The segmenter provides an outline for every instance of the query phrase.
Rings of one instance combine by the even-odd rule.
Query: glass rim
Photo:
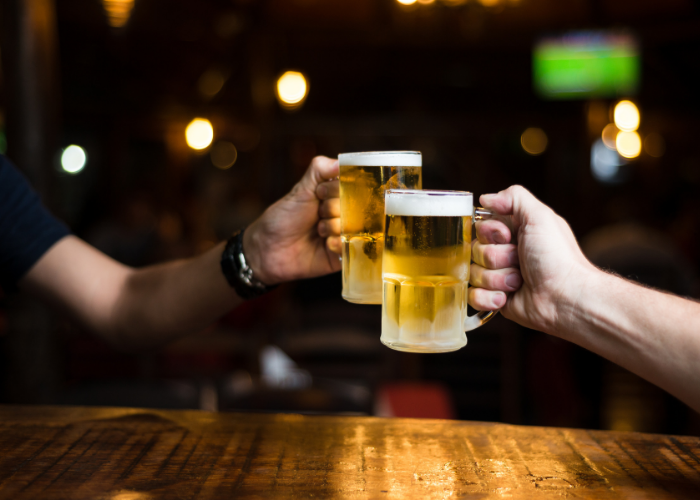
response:
[[[338,157],[339,166],[360,166],[364,167],[385,165],[389,166],[404,167],[422,167],[422,153],[419,151],[370,151],[366,152],[340,153]]]
[[[421,151],[403,150],[396,150],[394,151],[388,150],[384,151],[373,151],[355,152],[351,152],[341,153],[337,156],[354,156],[377,155],[400,155],[404,154],[411,155],[422,155]]]
[[[469,196],[473,197],[473,193],[468,191],[450,190],[438,190],[432,189],[428,190],[412,189],[387,189],[385,192],[385,197],[391,194],[412,195],[439,196]]]

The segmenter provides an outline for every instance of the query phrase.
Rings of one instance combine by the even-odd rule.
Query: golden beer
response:
[[[386,192],[385,247],[383,257],[383,297],[381,342],[394,349],[411,352],[447,352],[459,349],[466,345],[465,325],[467,310],[467,298],[471,253],[473,202],[471,193],[448,191],[392,191]]]
[[[401,188],[422,189],[422,161],[420,152],[398,151],[392,152],[347,153],[339,155],[340,175],[340,197],[341,221],[343,298],[351,302],[365,304],[380,304],[382,300],[382,255],[384,247],[384,193],[386,189],[397,189]]]

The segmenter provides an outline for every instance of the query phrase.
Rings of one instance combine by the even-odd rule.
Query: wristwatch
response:
[[[240,297],[247,300],[258,297],[274,289],[278,285],[268,286],[256,279],[253,275],[253,271],[247,263],[244,255],[243,242],[244,228],[234,233],[228,241],[222,254],[221,261],[221,269],[228,282],[235,290]]]

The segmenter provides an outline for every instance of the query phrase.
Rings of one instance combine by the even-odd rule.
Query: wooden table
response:
[[[69,499],[114,500],[273,498],[351,498],[355,499],[452,498],[548,498],[635,499],[700,498],[700,438],[521,426],[456,421],[286,415],[239,414],[107,408],[0,406],[0,499]]]

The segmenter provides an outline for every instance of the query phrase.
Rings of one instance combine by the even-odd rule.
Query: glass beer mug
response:
[[[396,350],[411,352],[448,352],[458,350],[467,344],[466,332],[483,325],[495,315],[494,311],[480,312],[473,316],[467,316],[467,295],[471,256],[472,226],[474,218],[481,219],[491,215],[489,211],[479,208],[474,212],[472,193],[459,191],[417,190],[392,190],[385,191],[385,246],[383,256],[383,290],[381,342]]]
[[[346,153],[338,155],[340,171],[340,211],[342,250],[342,296],[346,301],[362,304],[382,304],[382,253],[384,246],[384,193],[386,189],[397,188],[422,189],[422,157],[420,152],[412,151],[375,152]]]

